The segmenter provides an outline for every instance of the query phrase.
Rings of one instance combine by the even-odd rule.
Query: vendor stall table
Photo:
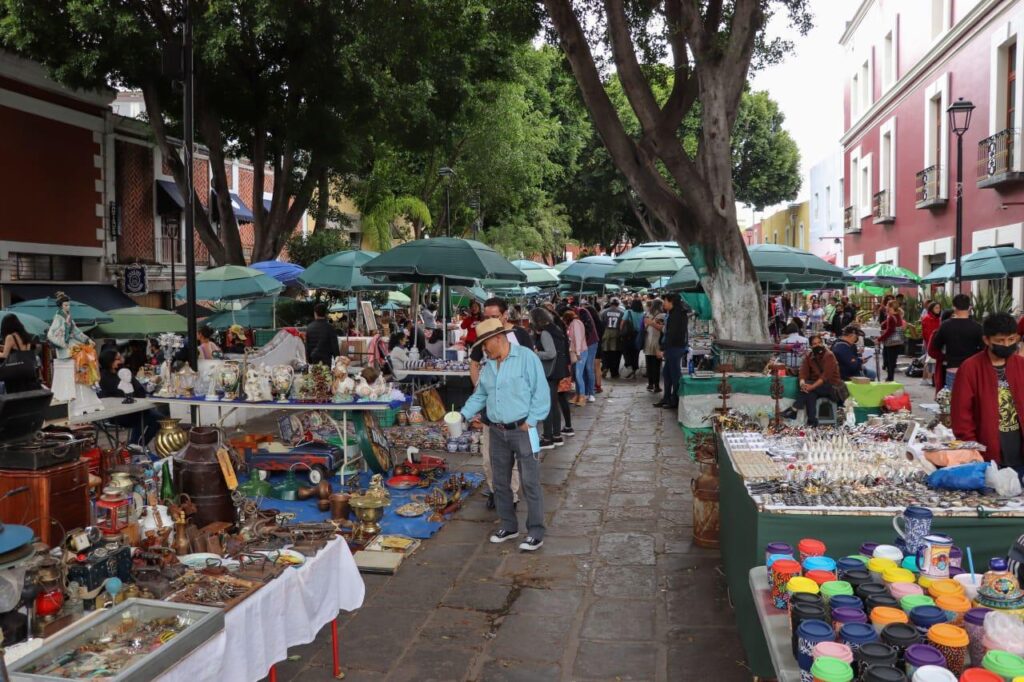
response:
[[[331,541],[301,567],[290,568],[225,614],[224,628],[156,679],[168,682],[215,680],[219,682],[249,682],[261,679],[270,671],[271,679],[275,677],[273,666],[286,658],[288,648],[312,642],[320,628],[331,622],[334,672],[338,678],[340,669],[336,619],[340,611],[353,611],[363,604],[365,586],[345,540],[339,537]],[[25,655],[36,647],[22,647],[8,651],[7,663],[12,663],[16,654]]]
[[[778,682],[800,682],[800,671],[792,654],[789,616],[788,611],[776,609],[772,606],[766,571],[762,565],[749,570],[749,583],[755,609],[765,637],[770,657]]]
[[[903,388],[903,384],[896,382],[874,382],[861,384],[850,382],[846,382],[846,384],[851,396],[856,402],[860,408],[880,408],[885,397],[897,392]]]
[[[895,538],[891,518],[902,512],[902,508],[765,508],[754,500],[734,466],[731,450],[719,439],[718,457],[720,473],[720,536],[722,556],[731,599],[735,609],[737,624],[752,673],[761,677],[775,677],[764,632],[755,618],[756,607],[749,583],[751,569],[760,566],[763,571],[765,545],[774,540],[796,544],[800,538],[813,537],[826,543],[829,556],[840,557],[856,553],[863,541],[890,542]],[[950,535],[960,544],[970,544],[976,565],[985,565],[992,556],[1004,556],[1024,523],[1024,508],[1016,507],[1011,509],[934,508],[933,530]]]
[[[409,376],[428,376],[441,378],[448,377],[471,377],[470,370],[442,370],[420,369],[414,369],[412,370],[398,370],[403,374]]]

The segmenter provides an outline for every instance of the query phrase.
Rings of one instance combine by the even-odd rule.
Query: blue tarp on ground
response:
[[[397,515],[394,510],[409,502],[422,499],[434,489],[442,487],[443,482],[427,488],[417,488],[406,490],[387,489],[391,497],[391,503],[385,510],[381,523],[382,533],[402,535],[419,539],[431,538],[445,523],[428,521],[430,512],[415,518],[406,518]],[[282,512],[295,512],[297,522],[322,522],[329,518],[329,512],[319,512],[315,499],[300,501],[286,501],[273,498],[263,498],[260,502],[260,509],[276,509]],[[463,498],[468,497],[484,480],[483,474],[464,473],[471,487],[463,493]],[[371,473],[362,471],[359,475],[359,487],[364,489],[369,485]],[[273,473],[269,480],[272,485],[280,481],[284,474]],[[337,487],[337,479],[331,479],[332,487]],[[247,477],[239,476],[240,483]],[[356,520],[353,514],[350,519]]]

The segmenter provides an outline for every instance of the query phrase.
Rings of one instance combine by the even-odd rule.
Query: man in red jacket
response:
[[[986,446],[985,459],[997,462],[1002,467],[1012,467],[1020,474],[1024,474],[1024,458],[1022,454],[1022,434],[1024,428],[1024,359],[1017,352],[1020,339],[1015,319],[1007,313],[992,313],[983,322],[984,350],[966,359],[960,366],[952,391],[951,404],[952,428],[958,438],[977,441]]]

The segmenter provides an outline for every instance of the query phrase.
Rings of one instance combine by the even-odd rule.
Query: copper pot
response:
[[[317,504],[318,510],[322,512],[328,512],[331,508],[331,504],[330,500],[326,499],[318,499]]]
[[[332,519],[337,520],[347,520],[350,514],[349,497],[348,493],[334,493],[329,497],[330,514]]]
[[[296,494],[299,500],[304,500],[312,498],[317,498],[321,500],[328,500],[332,492],[330,484],[327,480],[321,480],[321,482],[314,486],[304,487],[299,487]]]

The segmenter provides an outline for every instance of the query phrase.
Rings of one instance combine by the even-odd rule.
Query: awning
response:
[[[138,305],[135,301],[113,285],[102,283],[28,283],[14,282],[2,284],[12,304],[22,301],[52,297],[59,291],[65,292],[72,300],[87,304],[102,311],[107,311]]]
[[[254,217],[251,211],[238,194],[234,192],[229,192],[233,211],[236,219],[238,223],[253,223]],[[212,219],[216,222],[219,222],[219,214],[215,191],[211,190]]]
[[[185,203],[179,189],[174,181],[162,180],[156,180],[157,206],[157,214],[162,215],[179,212],[184,208]]]

